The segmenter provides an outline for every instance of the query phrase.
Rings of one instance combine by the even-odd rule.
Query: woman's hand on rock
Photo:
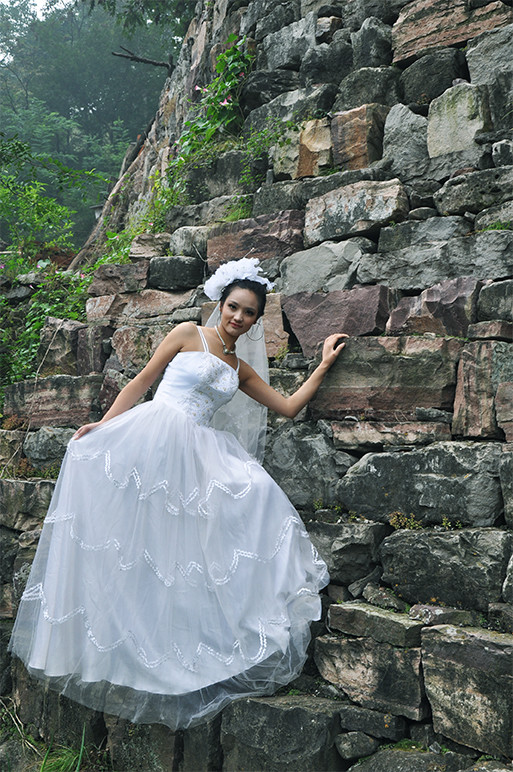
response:
[[[339,355],[341,351],[345,346],[345,339],[349,338],[349,335],[342,333],[338,333],[328,336],[324,341],[322,353],[322,363],[325,364],[329,367],[331,367]]]

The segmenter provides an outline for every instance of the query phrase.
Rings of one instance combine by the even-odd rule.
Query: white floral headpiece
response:
[[[212,300],[219,300],[225,287],[237,280],[242,279],[247,279],[261,283],[270,291],[275,286],[266,277],[259,275],[261,269],[258,258],[242,258],[236,261],[231,261],[220,266],[216,271],[204,284],[204,293]]]

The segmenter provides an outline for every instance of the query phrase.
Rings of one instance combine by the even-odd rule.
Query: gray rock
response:
[[[309,48],[302,60],[300,71],[301,82],[308,85],[323,83],[339,84],[341,79],[348,75],[351,71],[353,66],[353,50],[349,42],[338,38],[330,43],[323,43],[313,48]]]
[[[245,115],[251,111],[271,101],[279,95],[289,91],[293,91],[298,89],[300,85],[299,75],[295,71],[289,70],[279,70],[275,71],[263,70],[257,70],[249,74],[245,82],[241,92],[241,105]]]
[[[272,434],[268,439],[266,452],[265,469],[277,480],[294,505],[299,508],[311,508],[314,501],[319,500],[329,505],[334,503],[335,488],[340,476],[344,474],[354,461],[354,457],[342,452],[334,452],[329,441],[310,424],[306,423],[287,424],[287,425]]]
[[[362,594],[364,599],[369,603],[380,608],[402,613],[408,611],[408,604],[396,596],[390,589],[379,586],[373,583],[368,583],[363,590]]]
[[[489,88],[490,107],[494,128],[511,128],[511,111],[513,107],[513,59],[511,55],[511,50],[513,43],[513,23],[505,27],[484,32],[469,42],[466,54],[472,84],[487,85]]]
[[[209,230],[209,226],[185,226],[175,230],[171,236],[169,246],[169,255],[184,256],[206,259],[207,253],[207,242]]]
[[[513,757],[513,736],[511,732],[513,717],[513,703],[511,699],[513,688],[513,641],[511,636],[473,628],[465,629],[445,625],[425,629],[422,636],[422,658],[426,691],[433,713],[434,730],[453,740],[485,753]]]
[[[358,107],[364,104],[377,103],[383,105],[393,106],[402,100],[402,89],[400,79],[400,70],[387,66],[378,67],[363,67],[351,73],[343,79],[340,85],[338,94],[333,107],[334,113]]]
[[[365,180],[380,181],[387,178],[386,174],[379,170],[367,168],[334,173],[326,176],[290,182],[286,181],[262,185],[256,193],[254,202],[253,215],[265,214],[284,209],[304,209],[310,199],[317,197],[337,188]],[[370,252],[375,251],[375,246],[365,250]]]
[[[434,408],[420,408],[416,408],[416,416],[419,421],[451,423],[452,418],[452,414],[446,411],[439,410]]]
[[[442,754],[418,750],[382,749],[367,759],[350,768],[348,772],[459,772],[459,770],[467,770],[468,757],[451,752]]]
[[[366,455],[349,469],[344,478],[339,481],[337,491],[340,501],[346,508],[375,521],[387,522],[391,514],[398,511],[408,515],[412,513],[417,520],[425,524],[440,523],[443,517],[447,518],[451,523],[476,526],[492,526],[502,512],[502,498],[499,476],[500,446],[495,443],[441,442],[403,453],[391,452]]]
[[[383,161],[387,163],[391,172],[398,175],[402,180],[417,176],[420,168],[424,172],[428,165],[429,160],[427,146],[427,119],[420,115],[413,113],[409,108],[402,104],[395,104],[389,112],[385,122],[383,142]]]
[[[502,319],[506,321],[513,321],[513,279],[509,279],[488,284],[481,291],[478,302],[478,307],[477,311],[479,320],[489,320]]]
[[[166,254],[168,249],[170,234],[166,233],[150,234],[152,233],[144,233],[137,236],[133,241],[130,248],[130,260],[135,261],[143,259],[150,259],[153,257]]]
[[[276,8],[276,3],[272,0],[251,0],[244,12],[241,19],[240,35],[247,35],[254,36],[257,23],[262,22],[267,19],[270,26],[272,22],[270,18]],[[290,20],[289,23],[300,18],[300,5],[298,0],[290,0],[286,5],[294,12],[295,18]],[[269,28],[268,32],[277,31]]]
[[[333,628],[349,635],[360,637],[370,637],[379,642],[384,642],[401,647],[411,647],[420,646],[421,638],[422,623],[407,616],[394,611],[382,609],[364,603],[352,602],[330,605],[328,619],[329,628]]]
[[[454,79],[464,77],[466,73],[465,57],[459,49],[451,48],[446,48],[427,53],[416,60],[402,72],[401,78],[403,86],[405,103],[427,104],[440,95],[447,89],[451,87]]]
[[[25,439],[26,432],[21,430],[10,430],[0,429],[0,464],[3,465],[17,464],[20,458],[24,437]]]
[[[462,626],[469,626],[476,625],[479,621],[477,612],[441,606],[437,606],[428,604],[416,604],[410,608],[409,613],[410,618],[421,621],[423,625],[428,626],[447,624]]]
[[[355,32],[360,28],[367,18],[372,17],[378,18],[386,24],[392,24],[396,21],[398,13],[401,7],[406,4],[407,0],[351,0],[343,5],[343,17],[345,25]]]
[[[315,47],[315,13],[309,13],[304,17],[276,31],[269,34],[264,38],[257,57],[257,65],[259,69],[275,70],[280,68],[299,70],[302,60],[310,47]]]
[[[491,628],[499,632],[513,634],[513,604],[503,603],[490,603],[488,609],[488,621]]]
[[[386,527],[380,524],[359,522],[343,524],[322,523],[313,521],[306,524],[312,542],[327,564],[332,581],[343,585],[347,585],[367,575],[375,568],[378,557],[378,550],[380,544],[388,532]]]
[[[408,215],[408,219],[413,220],[426,220],[431,218],[437,215],[436,209],[429,207],[420,207],[415,209],[411,209]]]
[[[392,28],[376,17],[368,17],[363,23],[360,29],[351,35],[351,41],[353,49],[354,68],[373,67],[377,67],[390,65],[392,61]]]
[[[356,599],[362,596],[368,586],[372,583],[380,581],[382,570],[378,564],[371,572],[362,578],[352,582],[348,587],[349,592],[351,597],[346,600]]]
[[[463,214],[467,212],[478,213],[482,210],[500,204],[513,198],[513,166],[488,169],[458,176],[448,180],[434,195],[434,201],[437,209],[441,215],[458,214]]]
[[[315,662],[323,678],[343,690],[352,701],[363,707],[386,712],[419,721],[426,716],[427,706],[424,698],[421,671],[420,648],[403,649],[383,642],[377,642],[370,638],[351,638],[323,636],[315,639]]]
[[[299,11],[299,2],[288,2],[272,6],[266,4],[264,7],[270,8],[270,12],[262,18],[258,19],[256,25],[254,33],[254,39],[258,42],[262,41],[266,36],[279,31],[300,20]]]
[[[513,235],[511,231],[487,231],[453,239],[445,243],[440,242],[386,253],[386,261],[380,253],[362,255],[357,271],[357,281],[363,284],[374,283],[383,283],[393,288],[407,290],[420,290],[448,279],[466,276],[500,278],[513,274]]]
[[[512,535],[498,529],[486,528],[476,528],[442,532],[431,529],[421,530],[400,530],[385,539],[381,545],[380,552],[384,570],[382,581],[393,587],[401,597],[412,603],[430,603],[435,598],[438,603],[486,612],[489,603],[500,601],[508,561],[512,547]]]
[[[491,121],[488,100],[488,91],[486,87],[463,83],[448,89],[440,96],[433,100],[429,106],[428,119],[427,146],[430,158],[460,151],[467,151],[471,160],[473,150],[477,159],[481,151],[475,142],[475,137],[478,132],[485,132],[491,130]]]
[[[184,769],[189,769],[195,772],[209,772],[210,770],[222,768],[222,751],[220,741],[221,715],[218,715],[199,726],[188,728],[183,733],[183,762]]]
[[[343,705],[339,710],[342,730],[358,730],[374,737],[397,741],[404,737],[407,731],[406,722],[402,717],[393,715],[389,713],[383,713],[354,705]]]
[[[338,709],[342,703],[336,700],[300,695],[287,695],[273,698],[245,699],[234,701],[223,711],[221,737],[223,752],[223,771],[232,772],[243,769],[271,772],[295,772],[299,769],[305,772],[317,772],[321,770],[339,770],[343,766],[334,744],[339,731]]]
[[[370,755],[376,751],[379,746],[379,742],[374,738],[370,737],[362,732],[358,731],[354,731],[338,735],[335,742],[338,751],[342,758],[348,760],[355,759]]]
[[[104,264],[94,271],[94,278],[87,290],[89,295],[98,296],[126,292],[136,292],[147,287],[148,261],[143,259],[139,259],[131,264]]]
[[[477,231],[489,229],[498,229],[513,230],[513,199],[481,211],[476,217],[474,223],[474,230]]]
[[[331,191],[308,202],[305,212],[305,243],[312,246],[332,238],[340,239],[356,235],[371,235],[390,222],[404,220],[409,210],[408,198],[400,180],[395,179],[383,182],[363,181]]]
[[[102,380],[102,375],[75,376],[65,375],[56,375],[34,381],[30,380],[17,382],[6,387],[4,393],[4,415],[30,416],[31,427],[35,429],[44,426],[54,426],[77,427],[87,422],[99,420],[101,416],[98,398]]]
[[[179,228],[186,226],[200,226],[222,221],[233,211],[234,207],[241,206],[247,208],[251,208],[251,204],[253,199],[253,195],[239,195],[235,196],[223,195],[216,198],[196,204],[184,206],[174,206],[169,208],[166,213],[166,223],[169,230],[174,231]],[[166,249],[161,253],[163,254],[169,250],[169,240],[170,236],[168,235]]]
[[[332,84],[324,84],[319,86],[312,86],[288,92],[276,97],[266,104],[250,112],[245,122],[244,129],[246,133],[262,131],[269,127],[269,121],[285,122],[290,121],[300,122],[305,119],[310,119],[314,114],[317,118],[331,110],[337,88]]]
[[[423,221],[406,221],[387,227],[382,228],[379,235],[378,246],[378,252],[388,252],[416,246],[426,245],[426,243],[443,242],[455,237],[467,235],[472,229],[471,224],[463,217],[441,217],[435,216]]]
[[[40,527],[48,509],[55,485],[54,481],[46,480],[40,480],[36,481],[16,479],[11,480],[0,478],[0,495],[2,502],[2,508],[0,514],[0,524],[6,529],[18,531],[31,531]]]
[[[508,604],[513,604],[513,553],[507,566],[506,575],[502,590],[504,599]]]
[[[197,256],[196,257],[177,255],[169,255],[171,256],[156,257],[151,259],[149,273],[149,283],[150,287],[168,290],[175,290],[193,288],[203,281],[204,267],[203,259]]]
[[[504,506],[504,514],[507,525],[513,529],[513,447],[509,445],[503,447],[503,451],[501,456],[499,470]]]
[[[495,166],[509,166],[513,165],[513,140],[502,140],[492,144],[492,156]]]
[[[39,374],[43,376],[59,372],[63,374],[78,375],[77,354],[79,332],[87,327],[83,323],[68,319],[60,319],[53,317],[46,317],[44,326],[40,334],[40,342],[37,353],[37,359],[40,365]]]
[[[291,295],[301,292],[333,291],[350,287],[355,271],[354,265],[363,252],[355,242],[349,240],[339,243],[327,241],[320,245],[294,254],[284,259],[280,265],[281,281],[281,292],[286,295]]]
[[[46,426],[28,434],[23,444],[23,449],[26,456],[34,467],[43,467],[49,464],[62,461],[69,441],[74,433],[74,429],[59,428]]]

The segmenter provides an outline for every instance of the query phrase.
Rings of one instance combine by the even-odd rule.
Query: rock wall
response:
[[[12,422],[0,432],[0,455],[4,463],[25,457],[36,470],[60,459],[73,427],[100,414],[176,323],[204,319],[209,307],[201,290],[205,269],[253,251],[277,285],[265,317],[273,385],[286,393],[297,388],[314,362],[319,342],[332,331],[345,330],[352,338],[310,406],[293,421],[271,416],[266,466],[304,516],[313,541],[328,563],[332,581],[325,596],[325,619],[313,628],[315,640],[304,674],[276,697],[238,701],[206,726],[175,734],[159,726],[139,727],[92,713],[45,693],[2,653],[0,678],[4,695],[11,691],[20,719],[34,735],[79,744],[84,718],[89,742],[107,742],[116,770],[346,770],[365,757],[358,770],[391,772],[421,770],[494,770],[509,769],[513,753],[513,24],[511,3],[434,0],[295,0],[277,4],[262,0],[222,0],[198,6],[176,69],[163,91],[155,123],[137,159],[125,170],[81,259],[101,248],[103,230],[128,224],[149,206],[154,171],[164,172],[197,86],[212,79],[212,63],[230,33],[245,35],[257,58],[242,94],[246,136],[265,128],[267,119],[294,122],[283,129],[288,138],[259,159],[254,185],[242,176],[242,150],[227,151],[187,177],[188,204],[167,211],[168,234],[138,236],[131,248],[131,265],[101,267],[90,289],[87,324],[49,319],[41,337],[41,377],[6,389],[4,413]],[[54,482],[35,479],[0,479],[2,635],[6,642]],[[15,769],[17,751],[9,740],[0,752]],[[29,291],[33,277],[8,297],[14,306]],[[226,216],[240,203],[252,216],[233,222]],[[30,418],[29,430],[16,428],[16,418]]]

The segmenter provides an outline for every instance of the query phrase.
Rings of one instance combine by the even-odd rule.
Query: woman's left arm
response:
[[[269,408],[280,414],[290,418],[295,417],[306,404],[313,398],[320,386],[326,374],[346,344],[340,340],[349,336],[341,333],[330,335],[324,342],[321,362],[309,377],[298,390],[288,397],[283,396],[264,381],[260,377],[250,366],[241,361],[240,374],[240,389],[249,396]]]

